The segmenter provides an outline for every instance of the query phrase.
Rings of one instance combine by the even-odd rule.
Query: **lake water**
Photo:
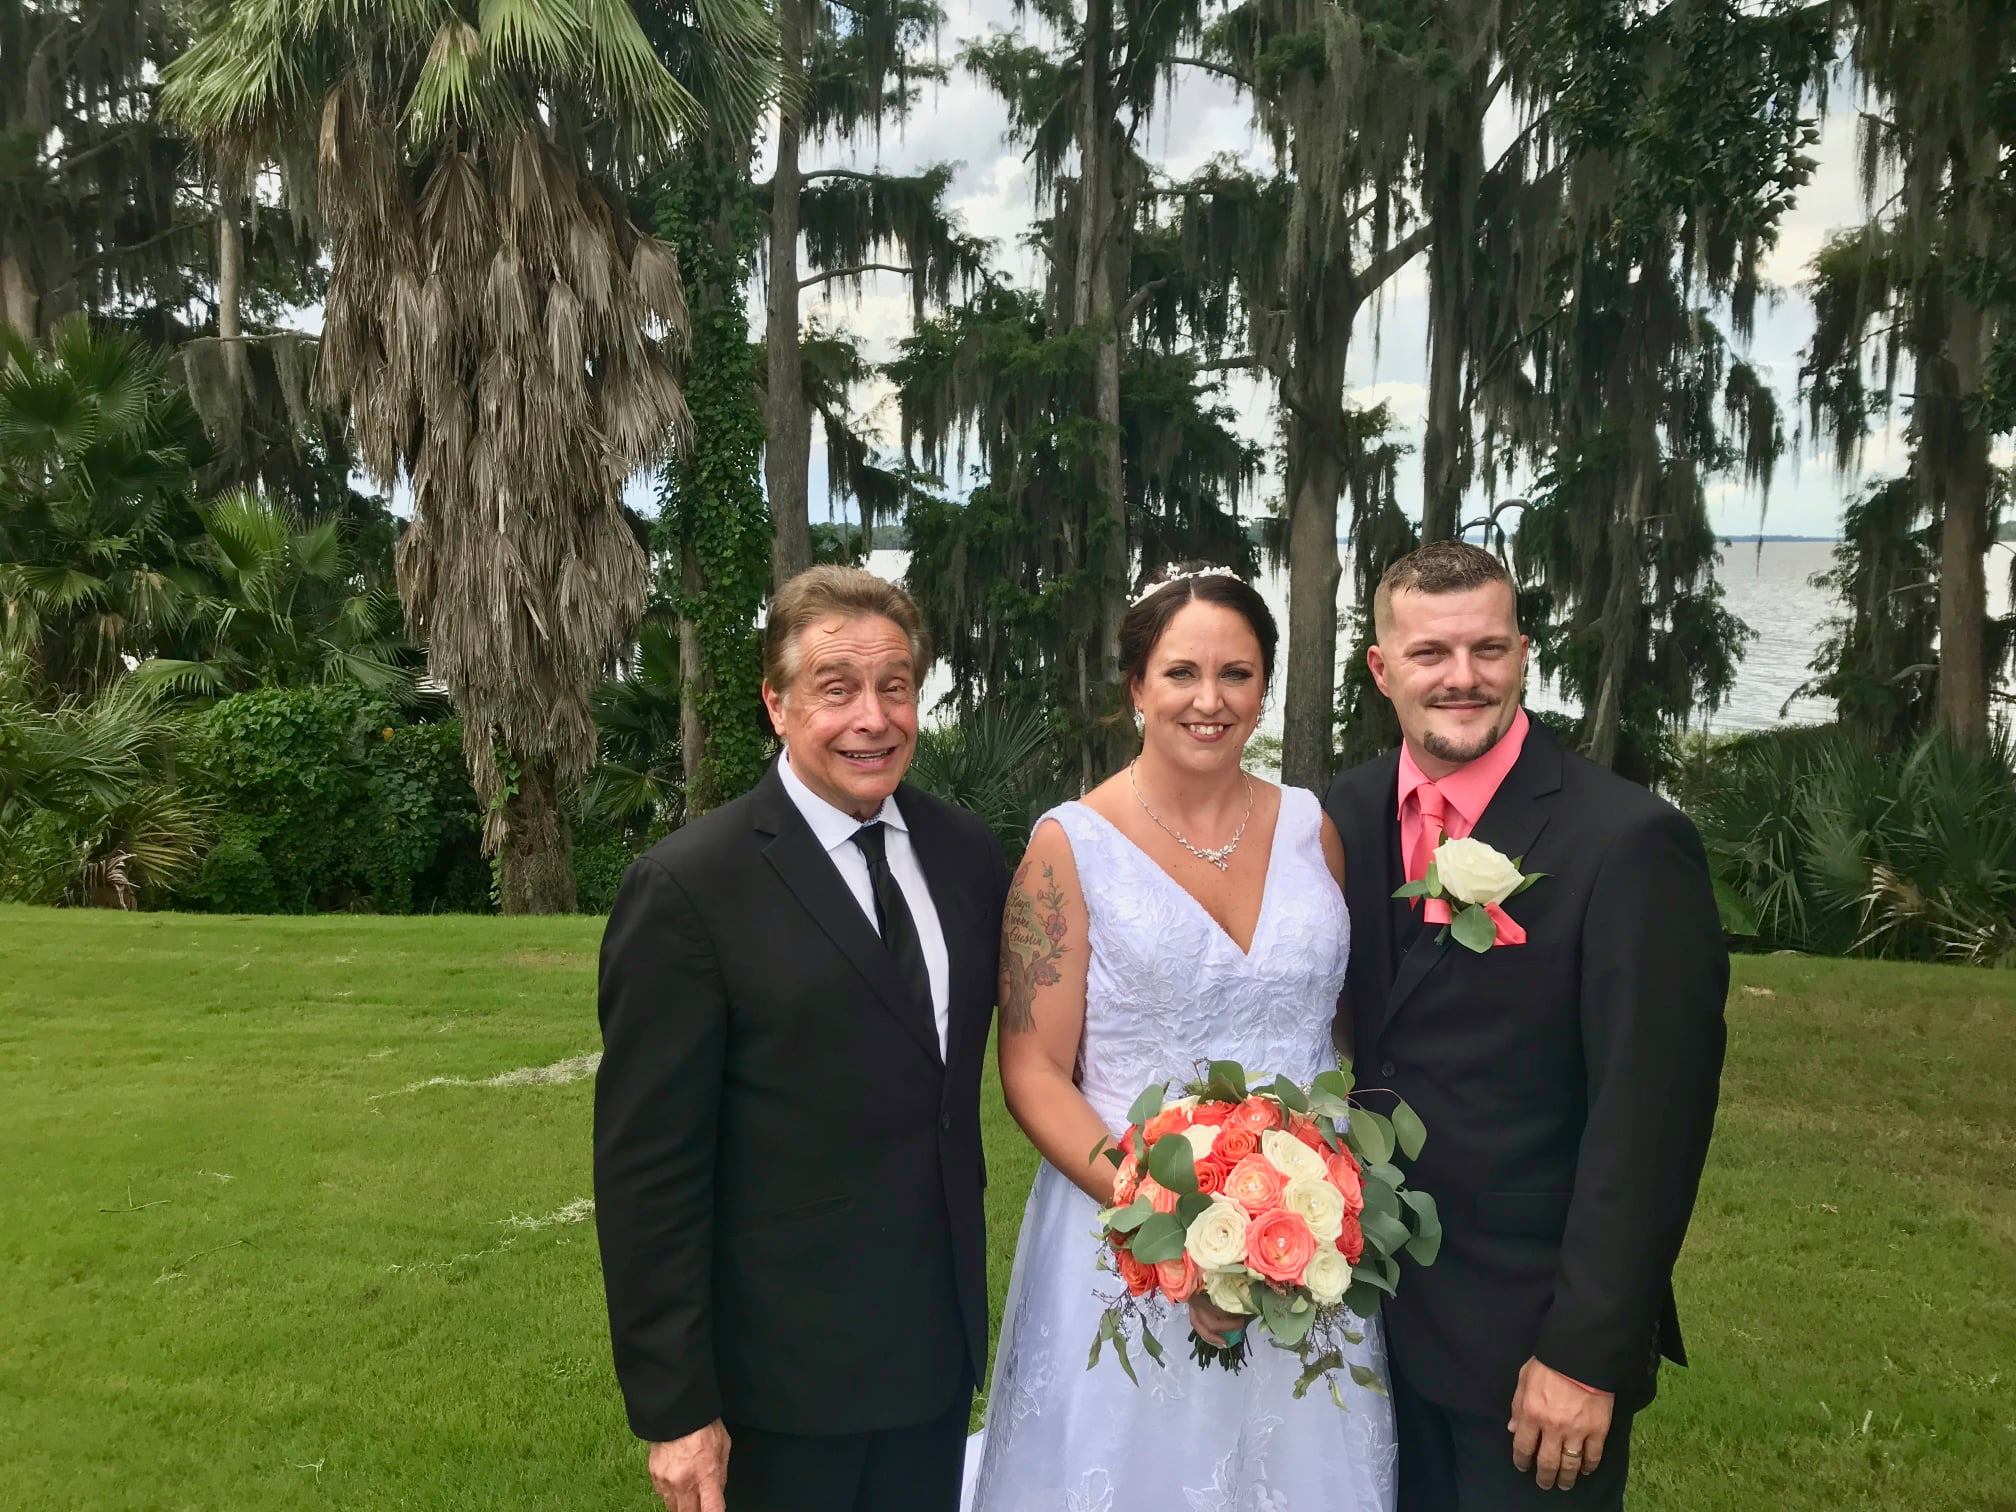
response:
[[[1727,732],[1760,729],[1784,723],[1825,722],[1833,716],[1831,701],[1791,696],[1809,676],[1808,665],[1825,635],[1826,620],[1841,611],[1837,600],[1809,580],[1831,565],[1832,543],[1796,541],[1726,545],[1719,577],[1725,589],[1726,608],[1758,633],[1745,655],[1729,700],[1706,724],[1710,730]],[[1286,662],[1287,574],[1264,575],[1257,584],[1284,629],[1278,662]],[[2008,558],[1999,547],[1988,564],[1991,612],[2009,612]],[[905,551],[873,552],[866,565],[879,575],[899,581],[909,559]],[[1528,704],[1543,709],[1572,708],[1534,672],[1530,674]],[[1345,569],[1338,600],[1340,612],[1353,605],[1348,548],[1339,548]],[[927,708],[947,690],[942,671],[926,682]],[[1263,720],[1263,731],[1279,735],[1281,715],[1277,704]]]

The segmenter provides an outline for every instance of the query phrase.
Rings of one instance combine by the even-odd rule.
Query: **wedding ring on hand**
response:
[[[1579,1463],[1584,1457],[1583,1452],[1575,1449],[1564,1449],[1561,1457],[1565,1460],[1571,1460]]]

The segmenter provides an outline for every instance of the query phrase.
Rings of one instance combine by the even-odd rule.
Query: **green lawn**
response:
[[[0,910],[0,1297],[0,1506],[31,1508],[646,1508],[608,1363],[588,1197],[588,1083],[563,1064],[594,1049],[593,964],[600,921],[249,919]],[[1769,958],[1738,963],[1724,1118],[1679,1285],[1696,1367],[1672,1374],[1634,1455],[1640,1509],[2016,1508],[2016,975]],[[997,1309],[1032,1159],[988,1087]],[[469,1085],[536,1066],[560,1068],[547,1083]]]

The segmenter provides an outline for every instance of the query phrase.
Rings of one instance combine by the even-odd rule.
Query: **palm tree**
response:
[[[163,387],[164,359],[128,335],[93,331],[80,315],[56,323],[45,349],[32,348],[13,331],[0,329],[0,655],[21,662],[32,685],[45,697],[88,696],[124,674],[128,659],[151,655],[179,625],[200,575],[191,559],[201,527],[192,506],[195,471],[204,454],[202,430],[190,405]]]
[[[304,527],[284,506],[260,495],[238,492],[200,506],[204,534],[187,555],[200,576],[184,599],[180,621],[159,655],[135,667],[135,679],[189,693],[216,695],[257,686],[350,681],[403,700],[413,694],[413,663],[396,597],[365,582],[339,522],[332,519]]]
[[[331,264],[319,374],[325,392],[349,403],[364,464],[383,487],[408,479],[415,509],[398,554],[401,593],[436,676],[462,708],[471,780],[489,810],[484,845],[500,861],[505,912],[566,911],[574,900],[568,853],[576,788],[596,757],[593,695],[644,607],[648,565],[619,507],[624,480],[684,442],[689,421],[675,360],[688,323],[675,251],[631,223],[626,193],[695,133],[710,109],[753,116],[770,89],[775,32],[756,0],[701,0],[649,5],[521,0],[355,7],[338,0],[249,0],[207,7],[192,48],[169,70],[162,108],[197,134],[223,163],[279,160],[297,203],[314,206],[328,228]]]

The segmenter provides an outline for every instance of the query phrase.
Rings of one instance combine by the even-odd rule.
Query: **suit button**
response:
[[[940,1126],[942,1132],[950,1132],[952,1125],[952,1121],[948,1112],[941,1115]]]
[[[1397,1068],[1394,1062],[1388,1061],[1382,1063],[1379,1069],[1379,1073],[1382,1078],[1391,1078],[1396,1074]]]

